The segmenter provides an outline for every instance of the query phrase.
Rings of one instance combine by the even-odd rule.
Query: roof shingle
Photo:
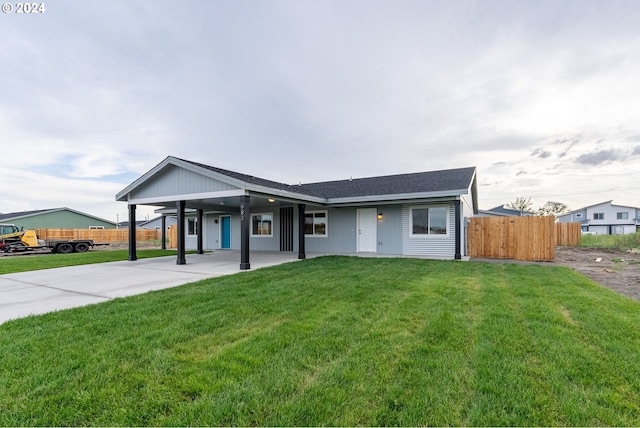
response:
[[[244,182],[261,186],[329,199],[386,195],[435,192],[467,189],[471,184],[475,171],[475,167],[470,167],[445,170],[382,176],[294,185],[290,185],[260,178],[191,161],[180,159],[180,160],[236,179]]]

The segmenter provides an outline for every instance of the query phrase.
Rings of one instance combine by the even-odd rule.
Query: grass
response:
[[[616,235],[582,235],[581,240],[581,246],[584,247],[603,248],[616,249],[624,251],[635,249],[640,250],[640,232],[632,234]]]
[[[640,420],[640,303],[612,292],[565,267],[399,259],[367,259],[344,257],[324,257],[218,278],[95,305],[0,324],[0,425],[105,426],[267,425],[272,426],[380,426],[384,425],[527,426],[638,426]]]
[[[105,250],[101,251],[91,251],[84,253],[58,254],[32,255],[0,258],[0,274],[12,273],[69,266],[109,262],[116,261],[123,261],[128,259],[128,250]],[[146,258],[167,256],[176,254],[176,250],[165,250],[153,249],[151,250],[137,250],[137,256],[139,259]]]

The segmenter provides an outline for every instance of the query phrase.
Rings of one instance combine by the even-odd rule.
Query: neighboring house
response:
[[[305,258],[306,251],[333,254],[372,253],[452,259],[460,259],[466,256],[466,219],[477,213],[476,167],[295,185],[279,183],[170,156],[117,194],[115,200],[128,202],[130,219],[135,217],[136,204],[162,207],[155,212],[176,214],[178,221],[178,264],[185,264],[184,249],[236,249],[241,251],[241,269],[249,269],[249,250],[298,251],[298,258]],[[130,260],[135,260],[135,236],[130,236]],[[186,212],[190,209],[195,210],[195,216]]]
[[[612,200],[581,208],[559,216],[558,222],[580,222],[582,231],[597,234],[608,234],[608,235],[633,233],[640,231],[640,208],[631,206],[612,205]]]
[[[507,208],[503,205],[502,205],[486,210],[480,210],[476,216],[477,217],[514,216],[532,216],[537,215],[533,212],[527,211],[523,211]]]
[[[111,221],[65,207],[60,208],[26,211],[0,214],[0,223],[4,223],[13,224],[24,229],[51,228],[97,228],[112,229],[116,228],[116,223]]]
[[[130,224],[130,222],[128,221],[122,221],[117,223],[117,228],[120,229],[128,229]],[[145,223],[145,221],[143,220],[136,220],[135,222],[135,226],[136,228],[140,228],[141,225]]]
[[[137,228],[142,229],[162,229],[162,218],[165,217],[165,227],[167,228],[172,225],[177,225],[177,220],[175,215],[171,216],[159,216],[155,218],[143,222],[137,225]]]

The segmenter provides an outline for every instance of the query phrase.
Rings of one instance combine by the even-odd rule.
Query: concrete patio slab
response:
[[[177,286],[203,279],[244,272],[239,270],[240,256],[238,250],[210,252],[202,255],[192,254],[186,255],[187,265],[177,265],[175,256],[106,263],[67,267],[0,275],[0,324],[8,320],[107,301],[113,299]],[[297,261],[297,254],[280,252],[255,252],[250,255],[251,270]]]

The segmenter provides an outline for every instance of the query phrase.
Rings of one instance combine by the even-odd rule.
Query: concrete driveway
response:
[[[0,275],[0,324],[9,320],[59,310],[103,302],[113,299],[176,286],[203,279],[232,274],[240,272],[240,255],[238,251],[219,251],[201,255],[191,254],[186,256],[187,265],[176,265],[176,256],[142,259],[132,262],[126,261],[67,267],[19,273]],[[250,254],[251,270],[280,264],[297,260],[297,253],[265,252],[256,252]]]

